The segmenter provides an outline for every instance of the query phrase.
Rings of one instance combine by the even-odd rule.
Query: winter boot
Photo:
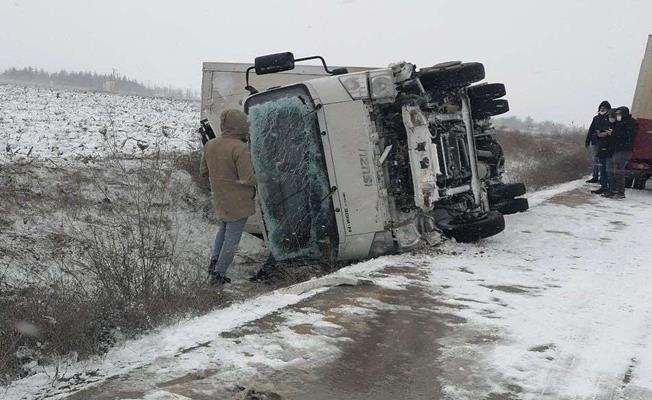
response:
[[[249,279],[252,282],[264,282],[270,279],[272,275],[274,268],[276,265],[276,261],[272,255],[270,255],[265,262],[259,271]]]
[[[211,260],[208,267],[208,274],[210,278],[214,277],[216,275],[215,268],[217,261],[216,259],[211,259]]]
[[[226,276],[215,273],[211,276],[211,278],[210,282],[211,286],[219,286],[231,283],[231,282],[230,278],[226,277]]]

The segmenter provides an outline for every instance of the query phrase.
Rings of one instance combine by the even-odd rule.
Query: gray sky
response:
[[[0,70],[12,66],[38,66],[50,70],[67,69],[109,72],[115,67],[123,74],[147,82],[200,89],[201,61],[251,62],[256,55],[291,50],[296,56],[323,55],[330,64],[372,66],[384,66],[393,61],[406,60],[423,67],[447,60],[479,61],[485,64],[488,81],[506,82],[512,115],[585,125],[601,100],[608,99],[615,105],[630,105],[647,36],[652,33],[652,0],[605,1],[601,0],[496,0],[492,1],[392,0],[259,0],[237,1],[198,0],[178,1],[156,0],[0,0]]]

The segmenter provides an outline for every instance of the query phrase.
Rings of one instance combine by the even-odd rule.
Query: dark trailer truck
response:
[[[644,189],[647,181],[652,175],[652,35],[649,35],[647,44],[642,62],[632,106],[632,116],[638,120],[639,128],[635,140],[634,148],[632,156],[626,168],[631,172],[628,181],[628,186],[632,186],[636,189]]]

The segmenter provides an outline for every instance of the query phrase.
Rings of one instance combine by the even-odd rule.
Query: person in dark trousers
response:
[[[588,150],[592,160],[592,178],[586,182],[589,183],[597,183],[601,181],[599,179],[601,166],[600,159],[598,155],[599,151],[599,140],[598,133],[610,129],[610,124],[608,120],[608,114],[611,109],[611,104],[607,101],[602,101],[599,105],[597,115],[593,117],[592,122],[588,130],[585,142],[585,146]]]
[[[219,221],[209,268],[211,284],[219,285],[231,282],[226,275],[227,270],[232,262],[244,229],[248,217],[254,214],[255,178],[249,150],[247,143],[248,133],[247,115],[238,110],[228,109],[222,112],[220,119],[221,137],[206,141],[200,172],[204,175],[208,175],[213,196],[214,207]]]
[[[610,193],[610,184],[608,172],[608,166],[611,161],[611,156],[613,152],[612,144],[614,127],[616,123],[616,110],[611,108],[607,115],[608,126],[603,127],[603,130],[597,131],[596,134],[597,139],[596,152],[599,170],[599,178],[600,188],[590,192],[596,194],[603,194]]]
[[[630,114],[629,108],[623,106],[616,109],[616,122],[613,131],[610,143],[612,156],[608,164],[609,184],[610,192],[603,196],[618,199],[625,199],[625,181],[627,172],[625,168],[632,154],[635,136],[638,128],[638,123]]]

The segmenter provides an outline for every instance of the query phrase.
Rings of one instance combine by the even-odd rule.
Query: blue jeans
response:
[[[627,173],[625,168],[632,154],[632,151],[617,151],[611,157],[608,170],[609,174],[609,187],[612,193],[625,194],[625,181]]]
[[[590,149],[591,156],[592,160],[592,178],[597,180],[600,176],[600,159],[597,154],[598,154],[598,146],[594,145],[590,145],[589,149]]]
[[[232,262],[244,229],[247,219],[247,218],[242,219],[230,222],[219,221],[211,259],[211,262],[215,262],[215,272],[220,275],[224,276],[227,270]]]
[[[606,191],[610,191],[610,182],[609,175],[607,170],[608,166],[611,162],[611,158],[603,157],[598,158],[599,168],[599,179],[601,187],[601,190]]]

